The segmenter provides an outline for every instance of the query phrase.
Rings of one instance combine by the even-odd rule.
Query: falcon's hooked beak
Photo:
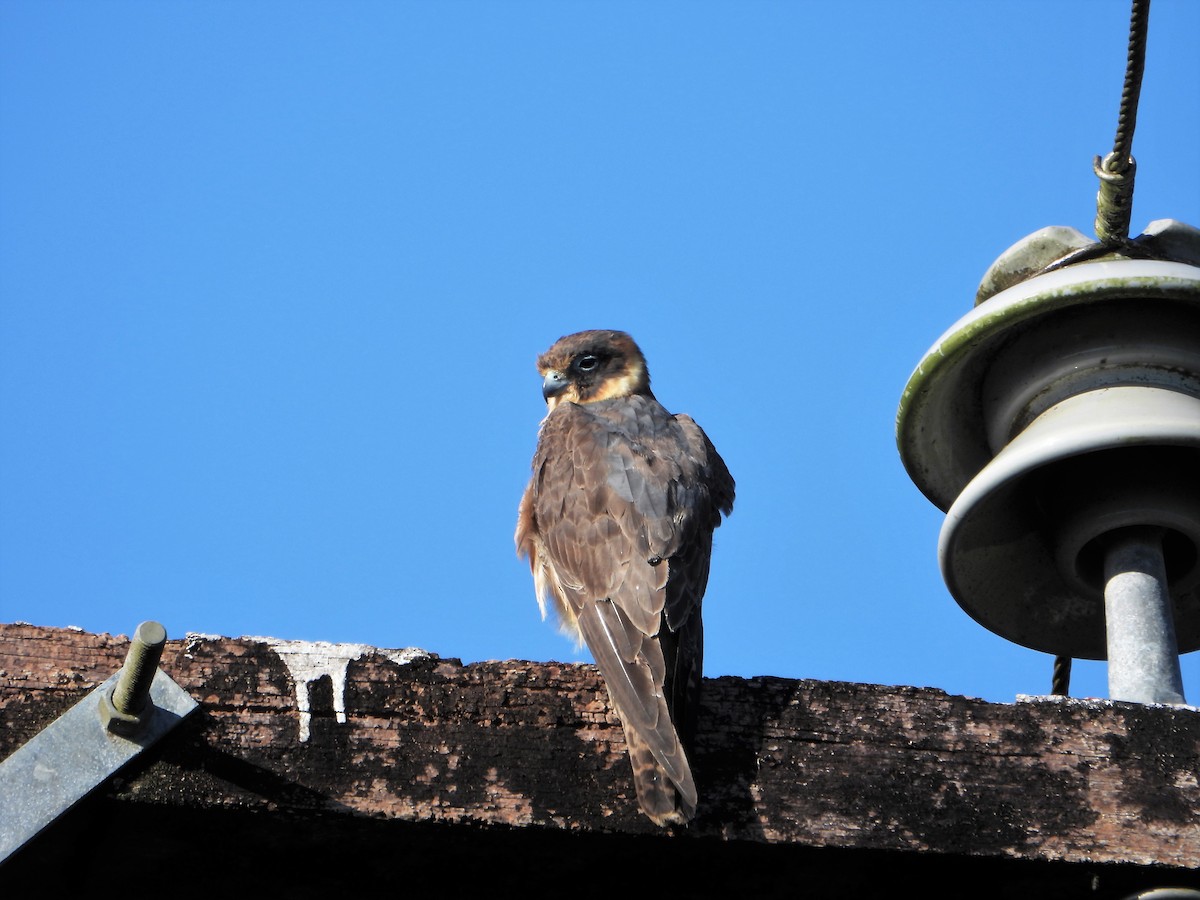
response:
[[[548,402],[566,390],[570,383],[566,377],[562,372],[555,370],[551,370],[545,375],[542,387],[543,398]]]

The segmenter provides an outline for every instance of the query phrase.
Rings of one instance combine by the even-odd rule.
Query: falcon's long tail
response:
[[[639,804],[643,812],[658,825],[683,824],[695,815],[695,790],[690,771],[685,769],[684,787],[690,789],[691,799],[685,797],[675,786],[651,751],[649,746],[633,728],[625,727],[624,731],[633,773],[633,779]]]

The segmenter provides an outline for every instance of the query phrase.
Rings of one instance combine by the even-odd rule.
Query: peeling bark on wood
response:
[[[1099,701],[1038,701],[999,705],[923,688],[768,678],[706,680],[694,766],[702,799],[692,825],[663,833],[637,812],[621,729],[593,666],[510,661],[475,663],[366,647],[194,636],[168,642],[161,667],[202,705],[196,714],[107,786],[69,823],[52,829],[59,844],[100,817],[112,817],[156,843],[161,858],[188,861],[194,846],[161,837],[172,826],[210,837],[243,833],[254,842],[280,842],[297,856],[341,845],[364,855],[360,867],[418,852],[411,865],[450,852],[466,855],[455,877],[493,884],[500,875],[469,860],[531,853],[522,839],[571,857],[585,837],[591,851],[674,860],[715,893],[734,865],[738,895],[766,896],[779,887],[873,885],[891,895],[902,872],[920,892],[952,870],[999,885],[1041,884],[1067,891],[1106,884],[1111,890],[1194,883],[1200,860],[1200,712]],[[122,665],[127,638],[16,624],[0,626],[0,757],[7,756]],[[33,859],[52,852],[41,837],[18,856]],[[543,878],[566,867],[536,851]],[[769,879],[773,891],[754,891],[754,879]]]

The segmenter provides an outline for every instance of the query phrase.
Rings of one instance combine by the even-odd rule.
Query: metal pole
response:
[[[1112,533],[1105,558],[1105,606],[1107,641],[1109,694],[1111,699],[1147,703],[1185,704],[1184,695],[1160,530],[1152,527],[1129,527]]]

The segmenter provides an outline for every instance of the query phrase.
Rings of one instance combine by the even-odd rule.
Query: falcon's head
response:
[[[633,339],[624,332],[609,330],[589,330],[562,337],[537,359],[537,368],[543,376],[543,394],[551,412],[563,400],[580,404],[639,394],[651,396],[649,376],[643,355]]]

